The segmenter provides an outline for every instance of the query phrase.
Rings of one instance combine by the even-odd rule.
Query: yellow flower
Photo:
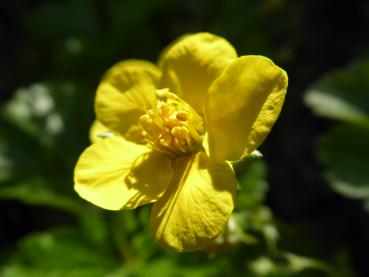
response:
[[[145,204],[154,203],[151,215],[151,231],[155,239],[161,246],[179,251],[191,251],[204,248],[222,232],[234,207],[236,180],[234,172],[229,162],[248,155],[262,143],[279,115],[284,99],[288,81],[286,73],[267,58],[260,56],[237,56],[236,51],[225,39],[208,33],[200,33],[181,37],[165,49],[160,57],[158,66],[146,61],[130,60],[117,63],[104,75],[98,87],[95,102],[95,109],[98,121],[91,130],[91,137],[95,142],[82,153],[75,169],[75,189],[81,197],[100,207],[111,210],[132,209]],[[96,134],[102,132],[106,134],[103,139],[96,139]]]

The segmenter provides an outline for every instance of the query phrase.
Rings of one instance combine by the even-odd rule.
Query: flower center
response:
[[[190,105],[171,92],[167,89],[156,90],[157,100],[154,106],[139,118],[139,124],[142,130],[141,133],[145,141],[158,151],[164,152],[173,156],[185,155],[198,152],[202,146],[202,141],[204,133],[203,120]]]

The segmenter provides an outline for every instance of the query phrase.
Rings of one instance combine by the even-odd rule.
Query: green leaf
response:
[[[47,206],[69,211],[70,210],[75,210],[78,205],[75,201],[65,196],[55,194],[50,188],[43,180],[39,178],[29,179],[27,181],[16,183],[8,183],[0,185],[0,198],[5,199],[14,199],[30,205],[34,205]]]
[[[332,72],[312,86],[307,92],[305,96],[305,101],[308,106],[312,108],[314,113],[321,116],[342,121],[363,125],[369,128],[369,60],[367,59],[343,69]]]
[[[265,256],[262,256],[251,262],[250,262],[249,266],[254,276],[277,277],[288,277],[292,276],[307,277],[314,277],[323,276],[327,277],[350,276],[345,272],[341,274],[340,272],[331,266],[321,261],[311,258],[301,256],[286,252],[281,252],[277,258],[273,258]]]
[[[266,174],[266,164],[262,161],[255,161],[247,167],[247,169],[238,176],[239,184],[239,190],[237,196],[237,209],[241,210],[243,209],[247,210],[257,206],[263,203],[268,186],[265,180]]]
[[[40,178],[29,179],[29,180],[17,183],[2,184],[0,187],[0,199],[9,199],[16,200],[29,205],[41,206],[54,208],[68,213],[75,216],[79,222],[87,237],[96,242],[102,242],[106,239],[107,233],[107,226],[103,220],[101,211],[87,203],[83,203],[81,199],[71,197],[56,193],[52,190],[51,186],[44,182],[44,180]]]
[[[112,238],[117,249],[124,258],[128,261],[143,261],[147,259],[160,249],[155,243],[148,232],[150,216],[151,206],[147,205],[134,210],[125,210],[109,213],[110,225],[112,233]]]
[[[321,137],[318,146],[318,157],[325,167],[325,175],[328,181],[334,190],[348,197],[363,199],[369,200],[369,129],[362,127],[348,124],[346,125],[338,126]]]
[[[49,231],[30,235],[20,242],[15,252],[0,272],[0,275],[4,277],[14,277],[23,276],[32,277],[47,276],[60,277],[64,276],[73,277],[97,277],[104,276],[108,273],[116,269],[119,265],[119,259],[111,252],[107,249],[101,248],[97,248],[89,243],[86,239],[79,234],[77,230],[64,228],[60,228]]]
[[[16,179],[25,178],[25,176],[33,175],[38,172],[42,171],[42,169],[39,165],[43,163],[44,159],[44,149],[34,140],[20,131],[5,125],[0,122],[3,125],[0,134],[0,181],[4,182],[11,179]],[[22,171],[22,175],[18,173]]]

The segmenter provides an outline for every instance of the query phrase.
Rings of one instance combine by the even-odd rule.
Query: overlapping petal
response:
[[[169,183],[172,176],[171,164],[168,158],[161,153],[153,152],[145,146],[136,144],[128,141],[120,137],[110,137],[98,141],[86,149],[80,157],[75,169],[74,179],[75,189],[80,196],[85,199],[100,207],[111,210],[128,209],[133,209],[139,206],[156,201],[163,193]]]
[[[174,176],[164,195],[154,204],[151,217],[151,230],[157,242],[164,247],[180,251],[191,251],[203,248],[221,233],[234,207],[234,196],[236,188],[236,180],[233,170],[229,164],[225,162],[214,162],[209,159],[203,151],[195,155],[179,158],[173,161]]]
[[[97,119],[108,128],[113,131],[123,135],[132,130],[137,123],[139,116],[143,114],[146,110],[150,108],[155,100],[155,92],[161,74],[159,68],[150,62],[137,60],[127,60],[117,64],[107,71],[97,89],[95,101],[95,110]]]
[[[288,80],[286,73],[269,59],[261,56],[243,56],[233,62],[211,86],[209,89],[209,95],[206,107],[206,119],[210,156],[216,160],[238,160],[241,156],[250,154],[254,150],[262,143],[274,124],[281,110],[284,100],[287,88]]]
[[[207,91],[210,85],[221,73],[228,64],[238,57],[232,45],[223,38],[207,33],[198,33],[193,35],[186,35],[177,40],[164,51],[160,58],[159,63],[163,73],[161,83],[161,87],[167,87],[173,91],[195,108],[197,112],[202,113],[202,109]]]

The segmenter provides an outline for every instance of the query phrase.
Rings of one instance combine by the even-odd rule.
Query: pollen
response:
[[[179,156],[186,155],[197,152],[201,149],[204,132],[203,121],[201,116],[187,103],[171,92],[167,89],[156,90],[156,101],[155,105],[139,118],[139,125],[141,128],[141,134],[145,141],[155,149],[173,156]]]

